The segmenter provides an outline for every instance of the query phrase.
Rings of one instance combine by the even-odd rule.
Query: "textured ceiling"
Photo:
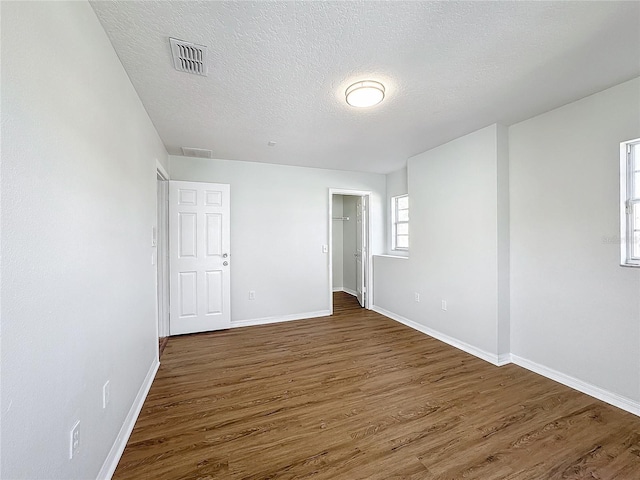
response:
[[[182,146],[210,149],[217,158],[385,173],[403,167],[408,157],[495,122],[512,124],[640,75],[640,2],[516,2],[512,1],[466,2],[205,2],[97,1],[92,4],[170,154],[179,154]],[[209,46],[209,77],[203,77],[177,72],[171,64],[169,36]],[[352,82],[372,78],[386,85],[386,100],[372,109],[355,109],[345,104],[344,91]]]

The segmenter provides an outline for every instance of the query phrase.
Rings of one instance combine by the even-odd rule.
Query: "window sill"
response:
[[[625,267],[638,268],[640,267],[640,264],[622,263],[620,265],[621,267]]]
[[[397,259],[402,259],[406,260],[409,258],[408,255],[404,256],[403,255],[383,254],[380,254],[376,255],[372,255],[375,257],[392,258]]]

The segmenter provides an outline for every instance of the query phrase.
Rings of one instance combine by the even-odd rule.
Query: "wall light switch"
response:
[[[103,386],[103,409],[106,409],[110,402],[110,381],[106,381],[106,382]]]
[[[322,248],[322,252],[324,253],[328,253],[328,245],[323,245]]]
[[[80,445],[80,440],[79,431],[80,421],[77,421],[72,428],[70,432],[69,459],[72,459],[78,454]]]

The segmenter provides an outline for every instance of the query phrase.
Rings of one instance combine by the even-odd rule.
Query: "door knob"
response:
[[[223,266],[228,266],[228,262],[226,261],[224,261],[223,264]]]
[[[222,256],[224,257],[222,258],[227,258],[228,256],[227,252],[226,254],[225,252]]]

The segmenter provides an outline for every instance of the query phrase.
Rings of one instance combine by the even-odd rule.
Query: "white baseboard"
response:
[[[511,353],[505,353],[507,354],[502,354],[498,355],[498,361],[496,365],[499,366],[508,365],[506,364],[512,363],[512,357]]]
[[[576,390],[605,402],[640,417],[640,403],[631,399],[603,389],[594,385],[550,368],[510,353],[495,355],[431,329],[406,318],[377,306],[373,306],[372,310],[421,332],[498,366],[512,363]]]
[[[511,361],[515,364],[519,366],[569,387],[603,401],[609,404],[636,415],[640,416],[640,403],[626,397],[608,391],[601,388],[545,366],[512,354],[511,355]]]
[[[343,292],[353,296],[357,296],[357,292],[354,290],[350,289],[346,287],[335,287],[337,288],[333,288],[333,292]]]
[[[443,342],[448,344],[497,366],[500,366],[510,362],[500,363],[505,361],[504,356],[499,356],[488,352],[437,331],[416,322],[374,305],[371,309],[387,317],[421,332]]]
[[[331,315],[329,310],[323,310],[321,311],[309,312],[297,314],[267,317],[235,321],[231,321],[231,328],[237,328],[241,327],[263,325],[298,320],[321,317],[327,316]]]
[[[346,287],[344,287],[340,290],[348,294],[353,296],[357,296],[357,292],[354,290],[350,289]]]
[[[347,293],[356,297],[358,296],[358,293],[354,290],[349,289],[351,288],[343,287],[336,287],[333,289],[333,293],[338,292],[342,292]]]
[[[160,365],[157,357],[151,365],[147,374],[129,411],[114,443],[105,460],[97,477],[98,480],[110,480],[113,475],[127,443],[143,405],[154,379]]]

